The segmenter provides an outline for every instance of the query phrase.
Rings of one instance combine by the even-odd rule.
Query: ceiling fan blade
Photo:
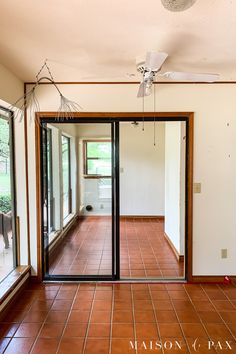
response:
[[[158,52],[150,51],[152,52],[147,52],[145,64],[145,68],[151,71],[159,71],[164,63],[168,56],[168,54],[164,52]]]
[[[148,83],[144,81],[140,83],[139,88],[137,95],[138,98],[141,97],[147,96],[151,94],[151,86],[146,84]]]
[[[182,81],[205,82],[214,82],[218,80],[219,80],[219,74],[210,74],[198,73],[180,72],[167,72],[162,75],[159,76],[163,76],[173,80]]]

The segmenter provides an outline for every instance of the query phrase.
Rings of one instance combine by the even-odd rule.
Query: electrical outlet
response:
[[[221,249],[221,258],[223,259],[227,258],[227,249]]]
[[[193,186],[193,192],[196,193],[201,193],[201,183],[194,183]]]
[[[100,209],[104,209],[104,205],[102,204],[100,204]]]

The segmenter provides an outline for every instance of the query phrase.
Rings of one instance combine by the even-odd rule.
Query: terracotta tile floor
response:
[[[183,277],[184,273],[184,262],[178,262],[164,236],[164,223],[160,220],[149,218],[122,218],[120,222],[120,228],[121,278],[168,278]],[[59,247],[51,260],[50,274],[69,275],[85,274],[90,275],[111,275],[111,218],[105,217],[88,217],[79,221],[77,226],[67,235],[63,244]]]
[[[236,353],[236,289],[235,285],[147,284],[91,284],[29,284],[17,301],[0,324],[0,353],[26,354],[30,353],[51,354],[58,353],[63,354],[84,353],[88,354],[145,353],[195,353],[194,342],[198,353]],[[152,344],[154,349],[150,349]]]

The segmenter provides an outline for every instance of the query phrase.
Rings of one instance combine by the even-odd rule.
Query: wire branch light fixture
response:
[[[29,116],[31,121],[33,120],[37,123],[39,123],[36,117],[35,112],[40,112],[40,105],[36,93],[37,89],[41,82],[47,81],[53,85],[58,93],[59,94],[60,102],[57,112],[57,120],[62,121],[72,119],[74,115],[74,113],[82,111],[82,107],[76,102],[71,100],[64,96],[55,81],[53,77],[50,69],[47,63],[47,58],[36,76],[36,81],[32,88],[22,96],[9,107],[10,110],[14,111],[14,118],[19,120],[21,122],[24,116],[24,112],[28,111]],[[49,76],[41,76],[42,72],[45,67]]]

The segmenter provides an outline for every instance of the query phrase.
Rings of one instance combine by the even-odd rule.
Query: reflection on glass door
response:
[[[44,234],[44,242],[45,250],[44,259],[46,279],[112,279],[114,275],[114,207],[112,199],[114,175],[114,146],[112,132],[112,123],[103,123],[95,124],[84,122],[80,123],[59,124],[50,123],[50,131],[45,123],[45,129],[48,133],[46,139],[48,148],[46,153],[42,147],[42,154],[45,155],[42,160],[46,178],[42,178],[43,188],[47,190],[45,203],[47,211],[44,215],[44,224],[53,227],[47,227],[47,234]],[[49,212],[53,205],[54,213]],[[48,200],[53,199],[54,203]]]
[[[66,136],[62,135],[61,139],[62,155],[62,181],[63,201],[63,219],[65,219],[71,212],[71,196],[70,198],[71,192],[71,169],[70,148],[70,138]]]
[[[16,258],[15,235],[15,227],[14,229],[15,221],[14,199],[15,197],[14,189],[13,158],[13,132],[11,112],[0,108],[0,236],[1,234],[0,243],[0,281],[4,279],[16,266]]]
[[[52,132],[50,128],[48,128],[47,131],[47,167],[48,175],[47,173],[48,182],[47,180],[48,194],[48,232],[51,233],[54,229],[54,207],[53,188],[53,175],[52,146]]]

